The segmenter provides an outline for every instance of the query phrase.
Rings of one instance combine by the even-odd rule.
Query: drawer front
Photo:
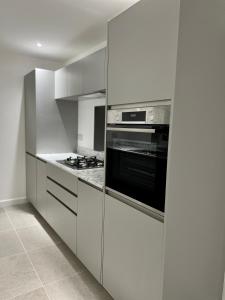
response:
[[[47,220],[51,226],[73,252],[75,255],[76,253],[76,215],[74,214],[60,203],[54,197],[48,193],[47,194]]]
[[[52,164],[47,164],[47,176],[54,180],[69,190],[77,195],[77,179],[75,176]]]
[[[47,178],[47,190],[57,197],[61,202],[62,202],[68,207],[75,212],[77,212],[77,203],[78,201],[76,196],[68,191],[64,189],[56,183],[51,180],[52,179]]]

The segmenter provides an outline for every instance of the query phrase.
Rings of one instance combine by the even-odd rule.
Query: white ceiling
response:
[[[100,43],[106,40],[106,21],[140,0],[0,0],[0,47],[2,47],[22,53],[32,55],[46,57],[54,60],[65,61],[77,56]],[[42,48],[37,47],[37,41],[43,44]]]

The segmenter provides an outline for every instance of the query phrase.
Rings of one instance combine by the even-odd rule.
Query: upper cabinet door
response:
[[[65,68],[66,70],[67,78],[66,76],[67,92],[67,97],[71,97],[75,95],[79,95],[82,94],[82,63],[79,61],[69,65]]]
[[[105,83],[105,67],[106,53],[106,49],[104,48],[86,57],[81,61],[82,63],[82,94],[89,94],[98,91],[103,90],[106,88]]]
[[[117,17],[110,21],[108,25],[108,104],[123,104],[168,99],[172,99],[174,92],[177,50],[178,36],[179,6],[179,0],[142,0]]]
[[[67,71],[66,67],[60,69],[56,71],[55,72],[55,99],[58,99],[67,97],[68,93],[67,78]]]

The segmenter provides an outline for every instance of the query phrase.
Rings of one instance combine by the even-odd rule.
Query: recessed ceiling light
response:
[[[39,49],[40,48],[43,46],[40,42],[37,42],[36,45]]]

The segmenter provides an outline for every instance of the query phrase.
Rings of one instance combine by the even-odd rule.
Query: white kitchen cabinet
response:
[[[68,93],[67,76],[67,71],[66,67],[64,67],[56,71],[55,72],[55,99],[58,99],[67,97]]]
[[[66,71],[66,77],[67,93],[67,97],[71,97],[81,95],[82,93],[82,65],[81,61],[77,61],[77,62],[71,64],[65,67]]]
[[[36,189],[36,159],[35,157],[28,154],[26,154],[26,188],[27,200],[33,204],[35,208],[37,206]]]
[[[57,183],[61,185],[68,190],[76,195],[77,195],[77,188],[78,182],[77,177],[61,168],[59,164],[57,165],[59,166],[49,163],[47,165],[47,177],[48,177],[52,180],[56,181]]]
[[[47,210],[46,215],[46,219],[47,221],[50,225],[62,239],[73,252],[75,255],[76,253],[76,214],[72,212],[61,203],[60,203],[59,199],[56,199],[53,195],[48,192],[46,194],[47,204],[46,206]]]
[[[77,212],[77,196],[70,192],[66,189],[49,178],[47,178],[47,190],[51,192],[53,194],[64,204],[70,209],[74,212],[78,213]],[[76,180],[75,176],[74,179]]]
[[[36,160],[37,168],[37,195],[36,208],[43,218],[46,218],[46,178],[47,174],[46,163],[38,159]]]
[[[167,1],[161,0],[142,0],[109,22],[108,27],[108,104],[111,105],[169,99],[173,99],[174,91],[177,52],[179,13],[179,0],[171,0]]]
[[[105,79],[106,75],[105,71],[106,49],[104,48],[88,56],[81,60],[82,66],[82,94],[89,94],[94,92],[103,90],[106,88]]]
[[[106,86],[105,78],[106,76],[106,50],[107,49],[103,48],[75,62],[56,71],[55,72],[55,99],[61,99],[65,98],[69,100],[72,99],[77,100],[77,97],[81,95],[89,94],[100,91],[105,90]]]
[[[144,300],[148,299],[153,300],[161,300],[162,263],[163,239],[163,223],[123,203],[118,200],[106,195],[105,200],[104,242],[103,277],[103,286],[111,294],[114,299],[121,300]]]
[[[78,205],[77,228],[77,256],[98,281],[100,282],[101,278],[102,251],[101,250],[102,228],[103,206],[103,192],[96,189],[78,180]]]
[[[34,155],[42,153],[60,153],[72,152],[76,147],[76,140],[72,138],[77,129],[76,120],[77,104],[70,102],[62,104],[54,100],[54,72],[49,70],[40,69],[36,69],[25,76],[24,81],[25,103],[25,113],[26,135],[26,152]]]

